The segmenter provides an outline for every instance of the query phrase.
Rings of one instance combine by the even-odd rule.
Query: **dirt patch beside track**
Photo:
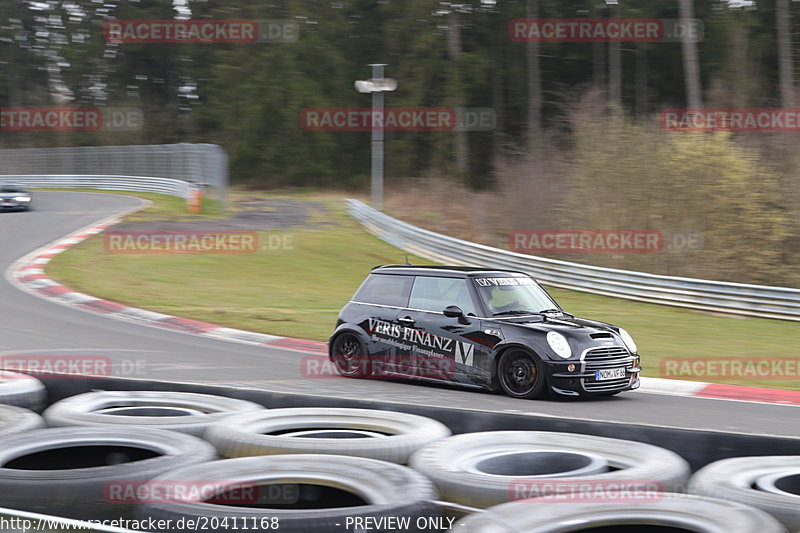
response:
[[[335,215],[321,202],[281,198],[279,199],[254,199],[231,202],[233,214],[224,218],[212,219],[201,217],[186,217],[179,220],[124,222],[114,229],[129,231],[234,231],[244,230],[255,231],[295,228],[320,229],[335,227],[339,225],[335,219]]]

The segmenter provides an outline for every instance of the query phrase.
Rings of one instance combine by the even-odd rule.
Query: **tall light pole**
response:
[[[384,133],[383,123],[384,99],[383,92],[394,91],[397,87],[397,81],[383,77],[385,64],[369,64],[372,68],[372,78],[368,80],[359,80],[355,82],[355,88],[359,93],[372,93],[371,134],[371,181],[372,207],[378,210],[383,210]]]

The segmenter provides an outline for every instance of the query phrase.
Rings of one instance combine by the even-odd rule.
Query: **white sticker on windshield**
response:
[[[475,278],[475,282],[480,286],[484,287],[493,286],[505,286],[528,285],[534,285],[534,279],[527,277],[501,277],[499,278]]]

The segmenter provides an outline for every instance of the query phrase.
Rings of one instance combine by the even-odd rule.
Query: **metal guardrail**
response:
[[[90,176],[68,175],[0,175],[0,183],[10,183],[19,184],[29,188],[88,188],[93,189],[150,192],[165,194],[186,199],[192,187],[191,183],[177,179],[136,176]]]
[[[633,300],[707,311],[800,321],[800,289],[714,281],[680,277],[662,276],[646,273],[592,266],[517,253],[453,238],[417,227],[393,218],[372,208],[357,200],[349,199],[347,203],[349,214],[358,221],[371,233],[397,248],[430,260],[450,264],[519,270],[531,274],[544,285]]]
[[[120,177],[132,179],[139,177],[150,179],[167,178],[205,185],[211,189],[207,193],[224,203],[226,198],[228,185],[228,159],[221,147],[213,144],[181,143],[158,145],[96,146],[47,148],[0,149],[0,178],[25,176]],[[125,190],[143,190],[139,189],[120,189]]]

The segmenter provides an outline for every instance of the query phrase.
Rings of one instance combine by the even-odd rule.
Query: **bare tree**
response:
[[[592,43],[592,53],[593,75],[593,83],[598,86],[604,86],[606,77],[606,52],[605,50],[606,44],[601,42]]]
[[[492,107],[495,111],[496,117],[495,127],[492,132],[493,158],[492,167],[496,171],[499,159],[503,150],[503,132],[505,128],[503,71],[503,56],[500,47],[495,43],[492,48],[492,54],[493,60],[490,68],[491,84],[491,97]]]
[[[678,0],[679,14],[682,26],[684,30],[682,38],[682,48],[686,95],[688,108],[702,108],[700,76],[700,69],[696,44],[692,33],[688,31],[692,24],[693,16],[693,0]]]
[[[528,90],[528,109],[527,116],[528,120],[527,143],[528,151],[532,153],[535,151],[536,145],[541,135],[541,118],[542,96],[540,65],[540,42],[531,39],[526,45],[527,84]],[[527,0],[527,14],[528,18],[538,18],[539,14],[539,0]]]
[[[638,117],[643,117],[647,111],[648,95],[647,49],[643,43],[640,43],[636,51],[636,69],[635,92],[636,99],[635,102],[635,112]]]
[[[779,64],[779,81],[782,105],[785,109],[794,107],[794,84],[793,79],[792,54],[790,28],[790,19],[789,0],[776,0],[776,11],[777,37]]]
[[[620,110],[622,103],[622,47],[621,42],[610,42],[608,46],[608,52],[609,56],[608,63],[608,99],[610,108],[614,111]],[[615,3],[609,3],[609,12],[610,18],[614,18],[617,14]]]
[[[446,35],[448,55],[455,66],[453,70],[452,86],[455,106],[461,108],[465,107],[464,90],[460,69],[459,59],[463,51],[459,10],[460,6],[454,5],[447,15],[447,26]],[[457,169],[466,176],[469,170],[469,148],[467,132],[464,128],[458,128],[455,132],[455,156]]]
[[[609,66],[608,95],[609,103],[612,109],[621,109],[622,91],[621,87],[622,83],[621,42],[611,42],[608,47],[609,51]]]

